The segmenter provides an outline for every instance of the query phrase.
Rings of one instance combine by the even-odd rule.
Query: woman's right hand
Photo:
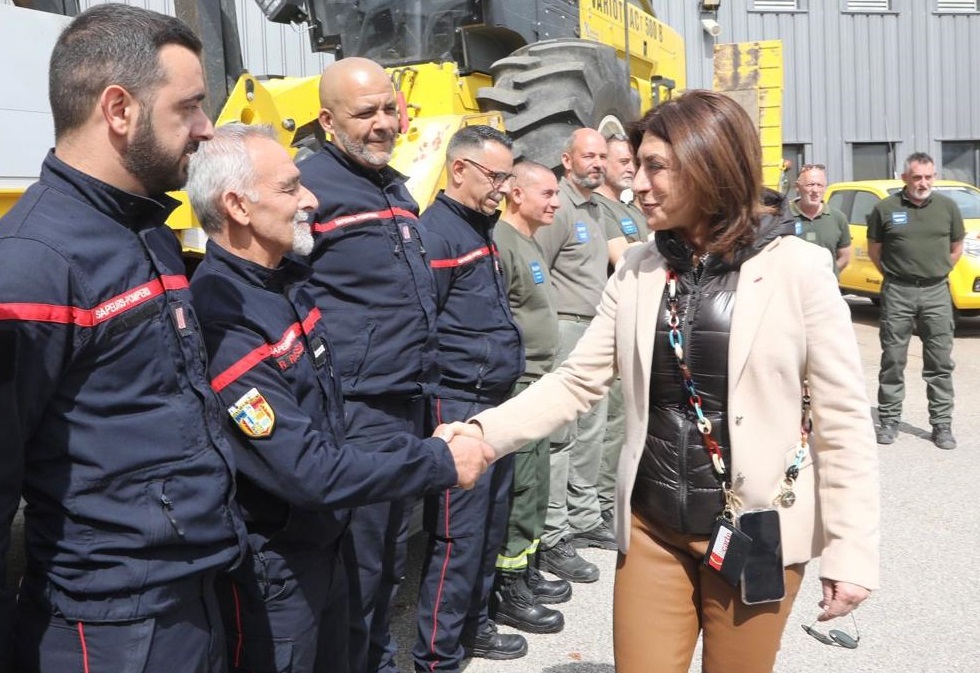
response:
[[[828,579],[822,579],[823,599],[818,605],[825,611],[818,616],[818,621],[826,621],[847,615],[871,595],[871,591],[856,584]]]

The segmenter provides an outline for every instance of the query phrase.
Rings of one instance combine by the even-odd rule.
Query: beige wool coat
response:
[[[779,507],[785,565],[821,556],[820,577],[877,589],[879,580],[879,492],[877,448],[855,335],[847,306],[840,295],[823,249],[792,236],[777,238],[741,266],[729,340],[728,413],[734,487],[746,510],[770,507],[799,444],[802,382],[806,376],[811,388],[814,435],[794,489],[798,499],[792,507]],[[501,456],[550,433],[583,412],[604,395],[617,370],[622,379],[626,422],[625,440],[619,464],[614,523],[621,552],[628,554],[632,491],[646,437],[651,365],[657,317],[666,281],[666,263],[652,242],[630,249],[605,287],[596,316],[567,360],[519,396],[476,417],[486,440]]]

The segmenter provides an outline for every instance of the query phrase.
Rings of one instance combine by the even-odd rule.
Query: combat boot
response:
[[[468,656],[498,660],[508,660],[522,657],[527,654],[528,648],[526,639],[518,634],[499,634],[495,623],[491,620],[477,633],[470,643],[464,643],[464,651]]]
[[[562,613],[535,601],[534,595],[527,583],[525,572],[517,573],[498,573],[497,578],[497,587],[494,593],[495,620],[501,624],[507,625],[526,632],[543,634],[560,632],[565,624]]]
[[[557,604],[569,601],[572,596],[572,585],[565,579],[547,580],[540,571],[529,562],[526,572],[526,581],[532,592],[537,603],[544,604]]]

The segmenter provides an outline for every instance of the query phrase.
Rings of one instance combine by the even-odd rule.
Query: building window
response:
[[[945,179],[957,180],[977,185],[980,174],[980,141],[959,141],[955,142],[942,142],[942,167],[941,176]]]
[[[977,4],[977,0],[937,0],[937,12],[949,13],[970,12],[976,12],[978,9]]]
[[[886,12],[890,10],[890,0],[846,0],[846,11],[853,12]]]
[[[782,152],[785,169],[782,176],[781,185],[781,191],[785,194],[795,196],[795,184],[799,174],[799,168],[806,162],[804,156],[805,145],[799,144],[784,144]]]
[[[894,178],[894,151],[891,143],[852,143],[852,172],[853,180],[883,179]]]
[[[757,11],[768,11],[772,12],[787,11],[792,11],[800,9],[800,0],[756,0],[753,4],[753,9]]]

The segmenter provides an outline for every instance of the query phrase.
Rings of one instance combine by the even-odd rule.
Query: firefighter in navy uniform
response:
[[[238,571],[218,579],[219,599],[224,616],[231,668],[244,671],[288,670],[294,673],[337,673],[348,670],[347,579],[339,552],[352,505],[416,495],[457,485],[471,486],[493,456],[489,447],[463,437],[452,440],[451,451],[442,439],[421,439],[406,433],[390,438],[370,452],[345,444],[342,394],[323,320],[304,284],[312,271],[303,263],[282,259],[286,252],[308,253],[314,243],[305,215],[315,207],[315,197],[301,185],[299,172],[270,127],[229,124],[218,129],[213,140],[202,144],[191,165],[187,191],[209,239],[206,255],[191,283],[211,361],[212,384],[230,415],[239,483],[237,497],[248,527],[250,556]]]
[[[492,236],[500,202],[513,177],[511,143],[504,134],[487,126],[470,126],[456,132],[447,145],[447,187],[426,210],[420,221],[436,284],[438,313],[440,382],[433,403],[433,423],[460,422],[506,399],[524,368],[523,344],[520,331],[510,312],[505,281],[501,273]],[[418,638],[413,653],[416,670],[458,672],[465,646],[472,656],[509,659],[523,656],[528,648],[523,636],[498,633],[488,616],[488,602],[494,579],[496,559],[506,532],[510,488],[513,475],[513,455],[498,460],[468,493],[453,489],[425,498],[425,527],[431,538],[423,566],[418,605]]]
[[[405,177],[388,166],[399,126],[395,95],[389,75],[373,61],[346,57],[325,68],[320,82],[320,125],[332,136],[322,149],[299,164],[303,183],[318,199],[313,230],[316,243],[309,261],[315,270],[310,281],[313,295],[323,315],[330,317],[327,328],[342,383],[348,441],[368,449],[403,431],[425,436],[426,400],[438,378],[434,289],[417,228],[418,207],[405,186]],[[410,501],[395,500],[358,508],[352,515],[350,545],[345,552],[351,581],[351,670],[357,673],[396,672],[395,644],[389,633],[390,609],[398,585],[404,575]]]
[[[164,222],[178,202],[164,194],[183,185],[190,153],[214,131],[200,104],[205,94],[198,37],[177,19],[133,7],[100,4],[78,15],[59,37],[50,61],[50,98],[55,126],[55,149],[44,161],[39,178],[0,223],[0,564],[9,546],[11,522],[22,494],[25,500],[26,571],[19,589],[15,638],[11,618],[12,589],[3,589],[0,660],[16,650],[16,670],[25,672],[112,671],[207,673],[225,671],[219,616],[213,590],[214,573],[238,562],[244,550],[245,530],[234,509],[232,452],[219,421],[222,409],[206,378],[204,351],[176,238]]]

